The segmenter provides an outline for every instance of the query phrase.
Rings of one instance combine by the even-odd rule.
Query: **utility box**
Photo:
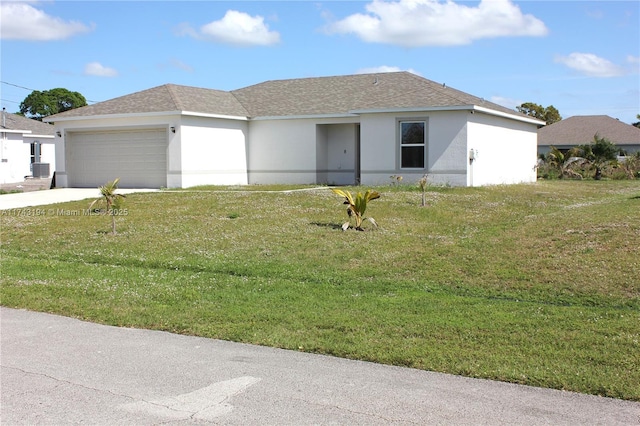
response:
[[[48,163],[32,163],[32,174],[33,178],[48,178],[50,175],[50,164]]]

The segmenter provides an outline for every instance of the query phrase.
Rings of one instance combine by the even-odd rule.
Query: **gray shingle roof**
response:
[[[342,114],[357,110],[444,107],[471,105],[482,106],[499,111],[520,116],[518,112],[486,101],[482,99],[407,72],[384,73],[269,81],[230,92],[248,109],[251,117],[332,114]]]
[[[247,112],[231,93],[217,90],[169,84],[164,85],[68,111],[48,117],[48,121],[53,121],[57,118],[98,116],[140,113],[151,113],[188,111],[209,114],[237,116],[247,116]]]
[[[31,131],[31,134],[43,136],[43,135],[52,136],[54,135],[54,126],[32,119],[3,111],[4,117],[0,117],[0,127],[4,129],[17,131],[22,130]]]
[[[605,115],[591,115],[589,116],[573,116],[542,128],[538,129],[538,145],[556,145],[560,146],[567,145],[576,145],[585,144],[591,142],[597,133],[599,137],[603,137],[617,145],[636,145],[640,144],[640,129]]]
[[[475,105],[520,117],[525,117],[516,111],[426,79],[408,72],[383,73],[268,81],[229,92],[168,84],[51,116],[48,121],[53,121],[57,118],[97,116],[119,114],[186,111],[222,115],[249,117],[272,117],[345,114],[355,110],[378,110],[408,108],[431,108]]]

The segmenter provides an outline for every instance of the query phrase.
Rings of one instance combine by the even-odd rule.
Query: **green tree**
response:
[[[56,88],[48,91],[34,91],[25,98],[20,105],[20,113],[27,117],[41,121],[45,117],[79,107],[86,106],[87,102],[84,96],[78,92],[73,92],[63,88]]]
[[[519,111],[524,114],[538,119],[546,122],[547,125],[552,124],[558,121],[563,120],[558,110],[552,105],[545,107],[535,103],[530,102],[526,102],[515,108]]]
[[[577,148],[580,155],[592,164],[595,168],[594,180],[600,180],[602,176],[602,168],[607,164],[617,161],[617,156],[620,150],[616,145],[605,138],[601,138],[596,133],[592,142],[588,144],[579,145]]]
[[[632,125],[638,128],[640,128],[640,121],[633,123],[632,124]],[[640,120],[640,114],[637,114],[636,118],[639,120]]]
[[[97,203],[105,202],[106,206],[106,213],[110,215],[112,219],[112,234],[116,235],[116,225],[115,218],[121,207],[123,201],[126,196],[122,194],[117,194],[116,192],[120,178],[116,178],[115,180],[107,183],[99,188],[101,197],[92,202],[89,207],[90,211]]]

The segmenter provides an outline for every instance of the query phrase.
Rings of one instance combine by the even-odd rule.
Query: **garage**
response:
[[[66,138],[66,158],[68,183],[70,187],[97,187],[120,177],[120,188],[154,188],[167,187],[167,130],[163,128],[147,129],[81,132],[68,132]]]

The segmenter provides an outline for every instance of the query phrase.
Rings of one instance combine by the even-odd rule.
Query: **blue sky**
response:
[[[512,108],[526,101],[555,106],[563,116],[606,114],[631,124],[640,112],[640,1],[525,1],[495,0],[447,2],[432,0],[306,1],[29,1],[11,2],[4,0],[0,4],[1,104],[13,113],[31,89],[44,90],[61,87],[82,93],[91,104],[168,83],[224,90],[233,90],[268,80],[404,70]]]

